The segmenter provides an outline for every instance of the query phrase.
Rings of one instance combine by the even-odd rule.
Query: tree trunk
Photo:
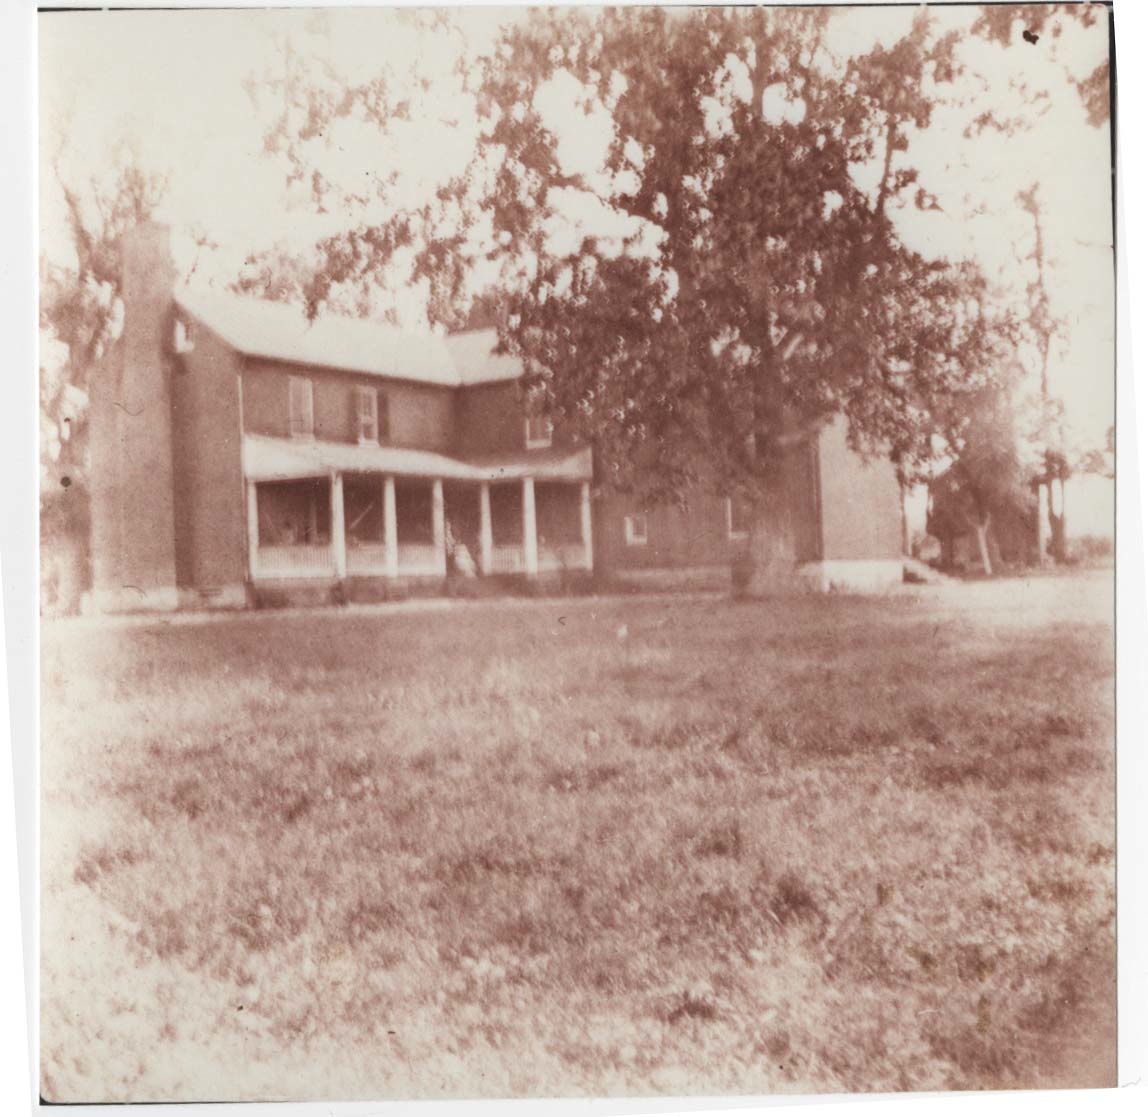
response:
[[[983,573],[991,578],[993,570],[989,546],[989,535],[990,521],[987,520],[976,524],[975,529]]]
[[[1063,515],[1051,514],[1050,519],[1050,552],[1055,563],[1059,564],[1065,562],[1067,557],[1066,536],[1066,527]]]
[[[900,503],[901,549],[903,556],[910,556],[912,552],[911,540],[910,540],[906,505],[907,497],[907,486],[903,481],[899,481]]]
[[[1002,557],[1000,545],[997,533],[989,531],[987,537],[991,564],[996,572],[1004,568],[1004,560]]]
[[[771,467],[759,483],[748,537],[744,551],[735,562],[733,572],[733,593],[738,599],[757,598],[798,592],[805,588],[798,575],[796,532],[786,481],[786,472],[780,460]]]
[[[1053,560],[1059,564],[1065,562],[1067,558],[1066,514],[1064,498],[1064,478],[1057,478],[1049,486],[1048,514],[1050,538],[1049,547]],[[1060,497],[1058,501],[1053,499],[1054,493]]]
[[[1051,512],[1048,486],[1042,481],[1037,488],[1038,503],[1037,516],[1037,565],[1041,567],[1046,565],[1048,558],[1048,525]]]

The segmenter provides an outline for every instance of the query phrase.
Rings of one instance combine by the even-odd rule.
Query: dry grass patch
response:
[[[258,1097],[883,1090],[1084,1084],[1107,1074],[1113,1010],[1112,640],[1105,616],[1035,622],[1014,591],[995,609],[961,610],[960,601],[811,599],[746,606],[713,599],[530,602],[423,613],[241,617],[207,625],[57,626],[44,640],[44,1091],[56,1100]]]

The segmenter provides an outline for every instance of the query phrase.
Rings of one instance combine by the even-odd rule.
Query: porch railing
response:
[[[335,577],[336,569],[332,548],[326,544],[291,544],[287,545],[260,545],[258,551],[258,578],[274,578]],[[398,548],[398,571],[400,575],[436,575],[442,573],[442,559],[433,544],[399,543]],[[381,543],[348,545],[346,553],[347,574],[353,576],[384,576],[386,572],[386,545]]]
[[[281,544],[277,545],[260,545],[258,552],[258,576],[262,578],[331,577],[335,576],[335,563],[332,548],[327,544]],[[398,547],[398,571],[400,575],[436,575],[442,573],[442,559],[433,544],[415,543],[400,543]],[[539,546],[538,571],[547,573],[588,569],[582,543]],[[386,546],[382,543],[348,545],[346,554],[348,576],[382,576],[386,574]],[[489,573],[493,575],[525,574],[524,549],[516,545],[497,545],[492,548]]]
[[[538,568],[540,572],[551,573],[566,570],[588,570],[584,545],[580,543],[540,545],[538,551]],[[523,546],[511,545],[495,545],[491,552],[490,575],[525,574],[525,560]]]
[[[398,547],[398,569],[400,574],[415,575],[434,575],[441,574],[443,570],[441,554],[432,543],[407,543],[399,542]]]
[[[495,575],[521,574],[525,572],[524,549],[519,545],[495,545],[491,547],[489,573]]]
[[[387,546],[382,542],[348,543],[347,547],[347,571],[349,575],[384,575],[386,570]]]
[[[260,544],[257,556],[259,577],[323,577],[334,576],[335,564],[332,548],[329,544],[284,544],[266,545]]]
[[[539,546],[539,570],[543,572],[553,572],[565,570],[580,570],[587,569],[584,545],[580,542],[567,544],[548,544]]]

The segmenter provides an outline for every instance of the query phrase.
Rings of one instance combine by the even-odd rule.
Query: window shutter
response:
[[[356,389],[357,405],[358,434],[361,441],[377,441],[378,437],[377,408],[377,397],[373,388],[360,386]]]
[[[386,392],[380,391],[376,392],[377,407],[377,420],[378,438],[380,442],[389,441],[390,435],[389,412],[389,398]]]

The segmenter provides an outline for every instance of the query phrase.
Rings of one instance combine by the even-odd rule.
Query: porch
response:
[[[589,479],[507,475],[510,469],[451,462],[453,477],[331,468],[322,476],[268,476],[288,472],[279,461],[277,470],[268,469],[268,461],[245,452],[248,569],[251,581],[324,580],[364,577],[403,579],[516,575],[528,578],[547,573],[593,570]],[[463,470],[473,470],[481,479],[458,477]]]

